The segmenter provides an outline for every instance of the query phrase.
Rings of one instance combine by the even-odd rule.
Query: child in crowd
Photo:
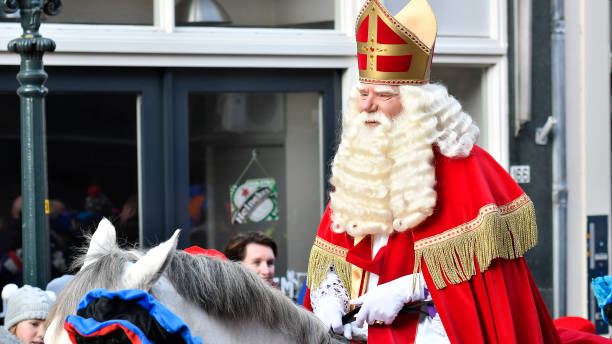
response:
[[[46,292],[38,288],[27,285],[19,288],[14,284],[8,284],[2,290],[2,298],[5,305],[4,322],[4,326],[0,327],[0,343],[7,344],[44,344],[43,339],[46,329],[44,322],[48,315],[52,305],[55,300],[55,294],[50,291]]]

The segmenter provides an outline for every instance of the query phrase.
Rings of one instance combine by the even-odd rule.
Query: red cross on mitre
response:
[[[356,27],[357,53],[360,82],[397,85],[406,84],[423,84],[428,82],[431,66],[431,58],[433,54],[433,49],[424,44],[421,40],[398,20],[390,14],[378,0],[367,0],[360,13]]]

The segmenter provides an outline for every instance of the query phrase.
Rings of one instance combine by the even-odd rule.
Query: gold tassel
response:
[[[480,219],[481,223],[478,229],[457,236],[449,240],[420,249],[415,249],[415,272],[420,271],[420,265],[423,258],[431,275],[437,289],[441,289],[447,286],[445,279],[452,284],[457,284],[468,280],[476,274],[476,260],[481,272],[486,271],[493,260],[498,258],[513,259],[523,256],[525,252],[537,244],[537,227],[535,217],[535,210],[531,201],[527,199],[527,203],[523,204],[515,211],[508,207],[500,207],[499,211],[489,212]]]
[[[313,290],[319,287],[319,286],[326,277],[329,270],[332,265],[342,284],[346,288],[347,292],[351,290],[351,263],[346,262],[345,258],[326,251],[316,245],[314,245],[311,250],[307,274],[307,284],[310,289]]]

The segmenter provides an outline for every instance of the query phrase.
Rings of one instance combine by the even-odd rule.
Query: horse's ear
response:
[[[81,269],[94,262],[97,256],[101,254],[107,253],[112,249],[117,247],[115,229],[111,222],[104,217],[99,223],[97,228],[91,238],[87,252]]]
[[[145,255],[140,258],[134,263],[127,267],[122,279],[122,287],[126,289],[140,289],[149,291],[152,286],[159,278],[163,272],[170,263],[172,258],[172,252],[176,249],[179,235],[181,230],[178,228],[170,239],[149,250]]]

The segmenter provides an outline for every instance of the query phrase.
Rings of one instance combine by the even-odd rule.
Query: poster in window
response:
[[[249,179],[240,184],[234,184],[230,185],[231,214],[231,223],[236,224],[255,223],[278,220],[277,191],[276,182],[274,178],[257,178],[255,179]]]

